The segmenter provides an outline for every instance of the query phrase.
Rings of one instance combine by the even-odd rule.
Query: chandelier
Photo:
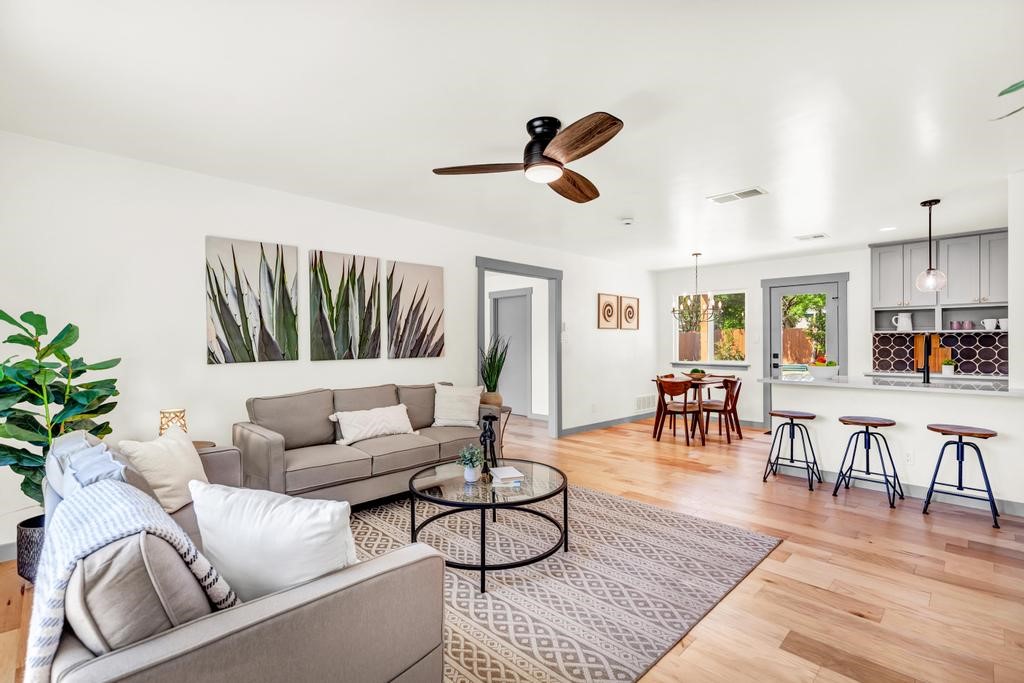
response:
[[[702,255],[699,251],[692,254],[695,260],[695,280],[694,293],[685,295],[680,298],[678,305],[671,310],[681,332],[690,332],[699,331],[703,325],[716,321],[720,318],[722,310],[721,301],[713,301],[710,292],[701,293],[699,286],[699,266],[698,259]]]

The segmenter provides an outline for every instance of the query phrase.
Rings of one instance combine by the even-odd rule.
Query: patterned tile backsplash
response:
[[[956,371],[958,375],[993,376],[1005,376],[1009,375],[1008,358],[1008,333],[1004,331],[971,331],[973,332],[940,333],[940,346],[951,349],[952,358],[956,363]],[[877,372],[891,372],[902,373],[915,371],[914,352],[914,334],[904,333],[874,333],[873,338],[873,370]]]

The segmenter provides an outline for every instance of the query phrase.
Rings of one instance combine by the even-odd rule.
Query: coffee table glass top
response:
[[[498,465],[514,467],[524,475],[519,486],[495,484],[482,479],[471,483],[465,481],[463,467],[453,462],[427,468],[416,473],[410,481],[410,488],[415,490],[417,496],[444,504],[471,507],[499,504],[519,504],[549,497],[566,486],[565,477],[558,469],[541,463],[514,459],[498,459]]]

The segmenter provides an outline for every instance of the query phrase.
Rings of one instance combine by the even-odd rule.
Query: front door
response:
[[[498,391],[502,396],[504,405],[509,406],[513,414],[529,417],[532,412],[532,381],[531,377],[532,357],[531,349],[532,337],[532,288],[491,292],[491,326],[492,334],[507,339],[509,343],[505,364],[499,379]]]

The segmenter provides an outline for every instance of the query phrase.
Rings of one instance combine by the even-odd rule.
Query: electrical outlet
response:
[[[905,454],[905,460],[907,465],[914,465],[915,461],[915,455],[913,451],[907,451]]]

